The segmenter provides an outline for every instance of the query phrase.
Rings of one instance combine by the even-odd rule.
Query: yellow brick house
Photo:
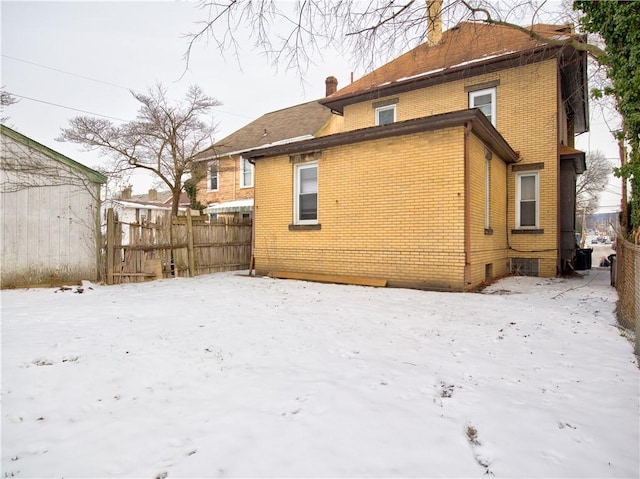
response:
[[[585,54],[570,46],[550,44],[511,28],[477,23],[463,23],[445,32],[438,41],[418,47],[319,101],[344,120],[344,131],[330,136],[252,150],[246,158],[255,165],[255,265],[256,273],[338,280],[342,278],[379,278],[390,285],[461,291],[509,273],[554,276],[571,268],[575,253],[575,179],[586,167],[583,153],[574,149],[574,135],[588,130],[588,114]],[[550,38],[581,40],[568,25],[536,25],[530,28]]]
[[[207,207],[205,211],[211,218],[224,217],[240,220],[250,220],[253,209],[254,181],[254,165],[247,160],[245,153],[255,148],[298,141],[332,133],[342,130],[342,118],[335,115],[317,101],[312,101],[265,114],[215,143],[197,155],[196,160],[206,168],[206,174],[197,186],[197,200]],[[337,80],[330,76],[325,82],[327,95],[336,91]]]

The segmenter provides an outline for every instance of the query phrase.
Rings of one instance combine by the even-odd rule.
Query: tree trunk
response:
[[[171,189],[172,193],[172,203],[171,216],[174,217],[178,216],[179,205],[180,203],[181,189],[177,188],[173,188]]]

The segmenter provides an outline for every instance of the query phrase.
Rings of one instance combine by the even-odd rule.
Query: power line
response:
[[[29,97],[9,92],[6,92],[16,97],[54,106],[83,113],[114,120],[125,122],[128,121],[123,119],[88,111],[59,104],[42,100]]]
[[[111,86],[129,91],[135,91],[135,90],[124,86],[109,82],[74,73],[60,69],[44,65],[15,57],[4,54],[1,56],[7,58],[17,61],[25,63],[36,66],[42,68],[47,69],[68,75],[91,81]]]
[[[126,90],[130,92],[140,93],[144,94],[144,93],[136,89],[98,79],[56,68],[45,65],[4,54],[1,54],[3,57],[35,66],[37,67],[46,69],[83,79]],[[218,113],[241,117],[249,119],[253,119],[254,118],[243,114],[216,109],[212,109],[213,111]],[[105,115],[97,115],[101,117]],[[82,109],[77,111],[83,111]],[[111,118],[110,116],[105,118]]]

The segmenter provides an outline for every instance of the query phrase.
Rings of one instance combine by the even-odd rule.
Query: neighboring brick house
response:
[[[342,118],[334,115],[317,101],[313,101],[266,114],[216,143],[198,155],[198,160],[206,163],[206,178],[199,183],[197,189],[197,200],[208,208],[204,211],[213,218],[220,216],[232,217],[239,220],[250,218],[253,210],[254,180],[254,165],[243,155],[252,149],[269,145],[280,144],[307,139],[336,132],[341,130]],[[326,82],[328,94],[336,91],[337,80],[330,76]]]
[[[392,285],[445,290],[467,290],[511,272],[552,277],[570,268],[575,254],[575,179],[585,168],[584,153],[574,149],[574,135],[588,130],[588,100],[585,53],[568,46],[550,45],[512,28],[476,23],[463,23],[445,32],[436,42],[419,46],[319,102],[344,118],[344,133],[251,151],[244,156],[256,164],[254,265],[258,274],[324,275],[331,280],[354,276],[382,278]],[[581,42],[570,26],[537,25],[532,28],[555,39],[572,37]]]

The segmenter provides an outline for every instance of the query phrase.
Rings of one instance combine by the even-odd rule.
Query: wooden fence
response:
[[[106,238],[103,257],[103,276],[107,284],[114,284],[145,281],[163,278],[189,276],[249,268],[251,253],[252,227],[250,222],[236,222],[228,220],[215,222],[208,222],[205,216],[192,216],[188,211],[186,216],[172,217],[168,215],[156,218],[154,222],[132,223],[121,223],[112,208],[107,211]],[[124,228],[128,228],[128,244],[122,244]]]

